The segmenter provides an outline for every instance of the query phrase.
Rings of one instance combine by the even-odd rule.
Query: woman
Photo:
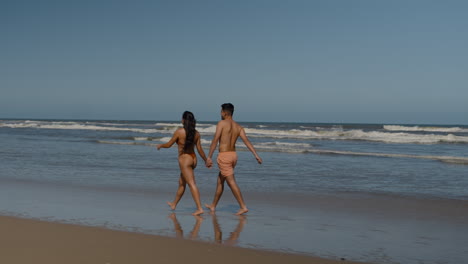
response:
[[[200,196],[199,191],[195,183],[194,170],[197,164],[197,159],[193,148],[196,146],[199,154],[206,163],[206,157],[201,145],[200,134],[195,129],[196,121],[192,112],[184,111],[182,118],[183,128],[180,128],[175,131],[171,139],[166,143],[157,145],[157,149],[165,148],[169,148],[176,142],[178,146],[178,159],[181,172],[178,189],[173,202],[166,202],[174,211],[184,193],[187,184],[188,184],[197,207],[197,210],[191,215],[199,215],[204,212],[201,205]]]

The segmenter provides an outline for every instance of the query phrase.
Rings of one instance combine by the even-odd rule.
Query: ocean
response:
[[[235,176],[251,212],[241,219],[231,215],[237,211],[237,204],[227,188],[215,216],[204,216],[204,222],[221,223],[227,231],[243,229],[236,243],[240,246],[381,263],[457,263],[468,258],[467,241],[459,232],[468,230],[468,125],[332,124],[308,123],[276,123],[250,122],[242,124],[264,163],[260,166],[239,138],[238,147],[239,160]],[[181,233],[175,226],[186,226],[189,230],[194,221],[190,213],[195,207],[188,190],[174,216],[164,203],[172,199],[176,189],[179,172],[176,148],[157,150],[156,145],[168,141],[181,122],[165,121],[53,120],[20,120],[0,119],[0,214],[105,227],[161,235],[174,236]],[[205,168],[201,157],[195,173],[203,203],[211,203],[218,170]],[[206,154],[215,130],[216,122],[198,122],[197,126]],[[203,223],[198,240],[220,242],[213,238],[212,225]],[[408,237],[407,227],[415,225],[421,232]],[[413,241],[414,251],[408,252],[407,241]],[[447,251],[456,250],[447,258]],[[434,220],[439,230],[434,231]],[[380,228],[369,229],[374,224]],[[431,236],[427,232],[438,232]]]

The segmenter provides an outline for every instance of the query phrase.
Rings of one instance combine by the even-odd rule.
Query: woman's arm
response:
[[[207,158],[203,149],[201,145],[201,137],[199,133],[197,131],[196,134],[195,138],[197,150],[199,154],[206,163]]]
[[[163,144],[161,144],[157,145],[157,149],[160,150],[162,148],[170,148],[172,145],[178,141],[180,132],[180,129],[177,129],[174,133],[172,137],[167,143]]]

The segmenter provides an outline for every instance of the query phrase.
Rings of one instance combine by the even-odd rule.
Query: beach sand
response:
[[[14,264],[19,263],[51,264],[96,263],[108,264],[129,263],[224,263],[304,263],[315,264],[356,263],[350,261],[322,259],[308,256],[288,254],[235,247],[203,242],[112,230],[101,228],[41,221],[4,216],[0,216],[0,263]]]

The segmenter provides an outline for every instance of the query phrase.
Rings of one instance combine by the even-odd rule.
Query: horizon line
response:
[[[374,122],[348,122],[306,121],[249,121],[235,120],[236,122],[245,123],[264,123],[303,124],[330,124],[351,125],[355,124],[366,125],[402,125],[425,126],[433,125],[442,126],[468,126],[468,124],[454,123],[439,124],[435,123],[415,123],[403,122],[399,123],[391,122],[378,123]],[[157,122],[178,122],[181,120],[160,119],[156,119],[152,120],[148,119],[102,119],[88,118],[89,119],[82,118],[20,118],[0,117],[0,120],[18,120],[45,121],[124,121]],[[219,120],[196,120],[199,122],[212,122],[210,123],[221,121]]]

